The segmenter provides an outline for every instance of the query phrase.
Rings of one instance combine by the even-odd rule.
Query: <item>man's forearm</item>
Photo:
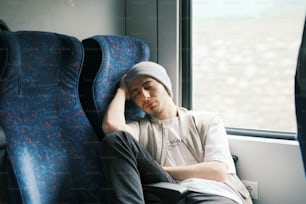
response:
[[[119,130],[124,130],[126,123],[124,115],[124,111],[126,96],[125,90],[121,88],[118,88],[115,95],[113,99],[109,105],[107,110],[105,114],[102,126],[104,133],[106,134]]]
[[[200,178],[213,180],[221,182],[223,182],[226,180],[227,172],[227,168],[225,164],[221,162],[213,161],[209,162],[205,162],[186,166],[168,167],[164,167],[165,170],[176,180],[184,180],[190,178]]]

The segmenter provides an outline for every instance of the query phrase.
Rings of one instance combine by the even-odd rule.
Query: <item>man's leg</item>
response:
[[[106,136],[103,140],[102,145],[103,159],[105,167],[104,166],[109,185],[110,198],[112,203],[131,203],[135,204],[140,203],[144,203],[144,200],[142,188],[142,184],[160,182],[169,182],[176,183],[169,174],[162,169],[162,167],[155,162],[147,151],[131,136],[126,132],[119,131]]]

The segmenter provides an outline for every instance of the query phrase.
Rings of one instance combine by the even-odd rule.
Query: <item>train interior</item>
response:
[[[73,41],[82,41],[97,35],[110,36],[129,36],[142,40],[148,45],[150,52],[150,60],[163,64],[167,68],[173,83],[174,100],[179,104],[183,105],[182,83],[182,36],[183,30],[181,17],[183,1],[177,0],[89,0],[25,0],[0,0],[0,19],[4,21],[11,32],[20,31],[40,31],[61,34],[74,37]],[[251,191],[254,204],[303,204],[306,200],[306,190],[305,173],[301,148],[295,132],[286,133],[266,132],[261,132],[257,134],[250,134],[246,131],[237,133],[234,128],[228,130],[231,153],[239,157],[236,166],[239,177],[247,184]],[[305,44],[300,50],[300,64],[304,65],[300,67],[299,82],[301,94],[305,91],[305,61]],[[0,203],[8,203],[6,191],[7,187],[2,185],[0,196]],[[304,136],[300,135],[305,141],[305,122],[301,122],[298,131],[304,131]],[[1,182],[3,183],[7,173],[1,166]],[[35,195],[37,189],[28,189]],[[301,30],[301,38],[297,40],[302,43],[302,27]],[[50,84],[55,82],[46,79]],[[98,178],[90,177],[93,181]],[[277,137],[270,137],[276,133]],[[236,1],[227,1],[231,4]],[[303,110],[305,116],[305,104]],[[278,0],[283,3],[287,1]],[[15,108],[18,112],[19,108]]]

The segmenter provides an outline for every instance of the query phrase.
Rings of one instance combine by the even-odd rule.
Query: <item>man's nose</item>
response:
[[[141,90],[141,94],[140,92],[142,99],[148,99],[150,96],[149,91],[146,90],[142,88]]]

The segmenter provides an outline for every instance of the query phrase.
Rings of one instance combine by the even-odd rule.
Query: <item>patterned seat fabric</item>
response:
[[[99,158],[100,144],[80,104],[78,93],[78,81],[84,56],[84,51],[81,43],[76,38],[54,33],[31,31],[20,31],[18,32],[0,32],[0,124],[6,134],[8,146],[7,151],[7,161],[11,164],[8,170],[8,178],[10,182],[14,181],[15,186],[8,187],[10,203],[41,203],[45,204],[62,203],[106,203],[106,197],[103,191],[104,181],[102,173],[102,164]]]
[[[112,35],[107,36],[103,35],[99,35],[88,38],[82,41],[85,51],[85,59],[80,81],[80,85],[79,90],[83,107],[89,119],[94,127],[101,140],[104,136],[102,132],[101,126],[104,113],[115,92],[120,80],[124,73],[135,64],[141,61],[148,61],[150,54],[148,45],[140,39],[126,36]],[[142,111],[130,102],[128,102],[126,108],[126,119],[129,120],[138,117],[144,116],[144,112]]]

